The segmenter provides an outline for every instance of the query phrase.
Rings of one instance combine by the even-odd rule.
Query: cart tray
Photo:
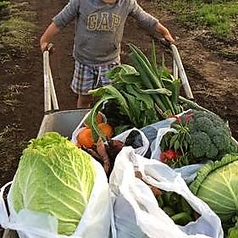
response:
[[[56,111],[56,112],[45,114],[42,121],[40,128],[38,132],[38,137],[42,135],[46,132],[57,132],[71,140],[72,133],[83,119],[86,114],[91,110],[89,109],[78,109],[76,110]],[[18,238],[17,232],[12,230],[6,229],[3,234],[3,238]]]

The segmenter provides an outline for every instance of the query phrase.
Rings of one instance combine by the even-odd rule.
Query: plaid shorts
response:
[[[73,92],[79,95],[88,95],[88,91],[99,87],[107,85],[111,83],[111,80],[106,77],[107,70],[108,71],[120,63],[115,62],[107,65],[86,65],[81,63],[77,61],[75,61],[75,66],[73,78],[71,85],[71,90],[72,88]]]

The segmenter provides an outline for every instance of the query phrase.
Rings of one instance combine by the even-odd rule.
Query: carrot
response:
[[[101,137],[99,137],[99,139],[96,144],[97,150],[97,152],[101,158],[101,161],[104,169],[107,175],[109,174],[110,166],[110,159],[107,153],[105,145]]]

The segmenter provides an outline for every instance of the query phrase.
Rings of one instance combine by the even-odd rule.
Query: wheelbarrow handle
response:
[[[177,48],[174,44],[171,44],[170,46],[172,50],[173,56],[173,61],[175,62],[175,66],[178,68],[178,72],[180,76],[186,95],[189,99],[194,99],[194,98],[188,79],[185,70],[183,66],[182,61]]]
[[[50,62],[49,57],[51,50],[53,50],[53,44],[49,44],[47,48],[43,53],[43,62],[44,80],[44,111],[45,113],[49,112],[53,110],[59,110],[59,108],[55,90],[54,85],[53,79],[50,66]],[[52,102],[53,104],[53,109],[52,106]]]

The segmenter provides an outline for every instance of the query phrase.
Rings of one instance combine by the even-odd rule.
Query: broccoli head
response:
[[[189,151],[192,157],[199,160],[206,159],[218,160],[224,155],[228,153],[237,152],[238,150],[238,146],[232,137],[231,131],[227,123],[220,117],[218,115],[211,112],[203,111],[193,110],[188,113],[192,113],[192,115],[189,119],[187,123],[190,132]],[[185,117],[186,119],[186,115],[182,115]]]
[[[210,148],[211,140],[207,133],[206,133],[202,131],[198,131],[198,132],[192,134],[190,142],[190,152],[193,156],[197,158],[201,158],[204,157],[209,150]]]

